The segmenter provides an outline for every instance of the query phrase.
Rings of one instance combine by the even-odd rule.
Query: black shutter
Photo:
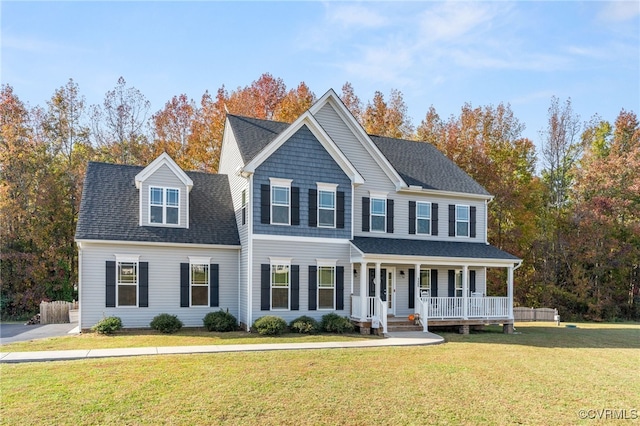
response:
[[[336,191],[336,227],[339,229],[343,229],[345,226],[345,191]]]
[[[450,237],[454,237],[456,235],[455,230],[455,205],[449,205],[449,219],[448,217],[449,225],[449,235]]]
[[[148,307],[148,293],[149,271],[149,267],[148,262],[139,262],[139,300],[138,307]]]
[[[386,219],[387,223],[387,233],[394,233],[394,200],[387,200],[387,215]]]
[[[438,235],[438,204],[436,203],[432,203],[431,214],[431,235],[436,236]]]
[[[291,225],[300,225],[300,192],[299,187],[291,187]]]
[[[106,307],[116,307],[116,268],[115,261],[106,261]]]
[[[270,280],[271,268],[270,264],[261,264],[261,310],[270,310]]]
[[[366,232],[370,231],[370,198],[368,197],[362,197],[362,232]]]
[[[470,291],[472,292],[476,292],[476,272],[475,270],[471,270],[469,271]]]
[[[455,297],[455,271],[453,270],[449,270],[448,273],[448,297]]]
[[[471,205],[470,210],[470,235],[471,239],[476,237],[476,207]]]
[[[210,264],[210,271],[209,269],[210,277],[210,307],[219,307],[219,264]]]
[[[336,310],[344,310],[344,266],[337,266],[336,269]]]
[[[408,298],[409,296],[408,307],[410,309],[414,309],[415,305],[415,288],[416,290],[415,281],[415,269],[412,268],[408,270]]]
[[[431,272],[431,280],[430,297],[438,297],[438,270],[436,269],[432,269]]]
[[[309,269],[309,285],[308,298],[309,310],[317,310],[317,267],[310,264]]]
[[[409,201],[409,234],[416,234],[416,202],[414,201]],[[412,307],[414,306],[409,306]]]
[[[310,227],[317,227],[317,189],[309,189],[309,214],[308,212],[309,217],[308,222]]]
[[[246,206],[244,207],[242,207],[242,225],[245,225],[246,223]]]
[[[190,263],[180,263],[180,307],[190,307],[189,299],[190,271]]]
[[[299,310],[299,304],[300,294],[299,287],[300,289],[299,282],[299,265],[291,265],[291,276],[290,274],[291,281],[290,286],[291,284],[291,301],[290,306],[291,310]]]
[[[271,194],[270,185],[264,184],[261,187],[261,223],[266,224],[270,224],[270,200]]]

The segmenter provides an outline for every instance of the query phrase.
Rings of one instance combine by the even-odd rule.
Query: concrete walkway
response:
[[[239,352],[285,350],[359,348],[403,346],[433,345],[443,343],[445,339],[432,333],[416,332],[398,332],[389,334],[387,338],[366,340],[339,342],[293,343],[222,345],[190,346],[155,347],[108,349],[21,352],[0,352],[0,363],[11,363],[68,360],[115,357],[124,357],[150,355]]]

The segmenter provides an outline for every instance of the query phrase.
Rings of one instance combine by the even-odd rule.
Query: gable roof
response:
[[[248,163],[272,141],[291,125],[288,123],[258,119],[227,114],[227,118],[230,126],[233,131],[244,164]]]
[[[137,188],[140,188],[142,182],[143,182],[161,167],[164,165],[168,167],[176,176],[188,189],[189,192],[194,183],[166,152],[164,152],[159,156],[140,172],[135,177],[135,183]]]
[[[419,186],[423,189],[480,195],[490,197],[489,193],[476,181],[430,143],[424,142],[417,142],[370,135],[371,139],[396,169],[408,185]]]
[[[193,183],[193,187],[189,195],[189,228],[139,226],[139,191],[135,185],[135,178],[145,168],[135,166],[90,162],[87,169],[75,237],[76,240],[95,240],[220,245],[239,246],[240,244],[227,176],[196,172],[184,172]]]

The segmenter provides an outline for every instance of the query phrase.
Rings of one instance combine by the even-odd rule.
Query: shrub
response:
[[[258,319],[254,322],[253,327],[257,330],[259,334],[264,335],[278,335],[285,331],[287,326],[286,321],[280,317],[274,316],[265,316]]]
[[[301,316],[290,322],[289,327],[291,331],[303,334],[313,334],[319,332],[320,328],[319,323],[314,319],[310,317],[306,316]]]
[[[91,329],[96,332],[102,334],[111,334],[116,331],[122,329],[122,320],[118,317],[105,317],[92,327]]]
[[[163,313],[154,317],[150,324],[150,328],[160,331],[160,332],[170,334],[178,331],[182,328],[183,324],[181,320],[179,320],[177,316],[165,313]]]
[[[221,310],[219,311],[211,312],[206,315],[203,319],[204,327],[209,331],[222,332],[226,332],[233,331],[237,329],[237,319],[231,314],[227,312]]]
[[[351,322],[348,317],[342,317],[334,313],[330,313],[323,316],[321,322],[321,330],[323,331],[337,333],[345,333],[354,331],[354,326]]]

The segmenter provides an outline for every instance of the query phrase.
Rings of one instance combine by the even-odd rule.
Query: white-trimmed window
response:
[[[416,202],[416,230],[417,234],[424,234],[429,235],[431,232],[431,202]]]
[[[336,226],[336,194],[337,184],[333,184],[317,183],[318,201],[318,216],[317,221],[318,227],[335,228]]]
[[[470,216],[469,211],[469,205],[456,205],[456,224],[455,222],[456,230],[456,236],[460,236],[467,237],[469,236],[469,220]]]
[[[125,306],[131,306],[136,307],[138,304],[138,292],[139,270],[139,256],[120,256],[116,255],[116,298],[118,307]]]
[[[457,270],[455,274],[455,297],[462,297],[463,293],[462,271],[461,270]]]
[[[291,198],[291,184],[292,180],[284,179],[270,178],[271,190],[271,224],[291,225],[291,210],[290,206]]]
[[[291,266],[290,259],[271,259],[271,292],[271,310],[286,310],[290,309],[290,280],[291,276],[290,272]]]
[[[420,276],[418,294],[419,297],[430,297],[431,272],[430,269],[420,269]]]
[[[149,189],[149,222],[153,224],[170,224],[175,225],[179,224],[179,210],[180,190],[176,188],[168,188],[151,186]]]
[[[377,232],[386,232],[386,199],[380,198],[371,198],[370,203],[370,230]]]
[[[318,310],[335,310],[336,274],[336,267],[337,259],[317,259],[317,292]]]
[[[191,257],[189,258],[190,268],[190,306],[209,306],[210,276],[210,258]]]

